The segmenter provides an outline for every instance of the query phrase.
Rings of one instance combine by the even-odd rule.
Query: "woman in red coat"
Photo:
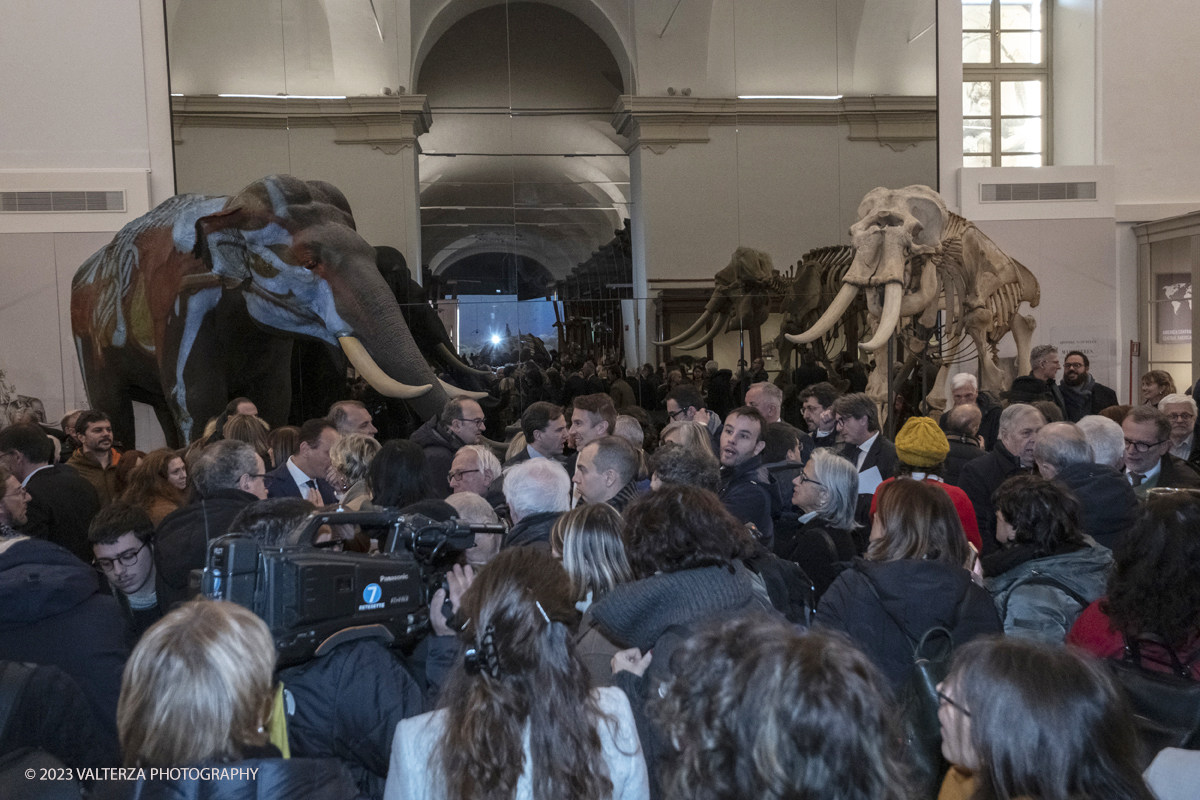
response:
[[[1152,493],[1130,530],[1114,553],[1114,566],[1107,585],[1107,596],[1089,605],[1076,621],[1065,642],[1102,657],[1120,658],[1124,655],[1127,636],[1136,641],[1143,667],[1169,673],[1175,661],[1191,665],[1192,676],[1200,681],[1200,499],[1187,492]]]

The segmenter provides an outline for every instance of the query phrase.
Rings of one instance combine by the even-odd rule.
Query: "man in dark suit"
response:
[[[49,463],[53,460],[53,443],[36,424],[13,425],[0,433],[0,462],[10,470],[30,495],[26,516],[27,521],[18,528],[19,532],[59,544],[89,564],[93,556],[88,537],[88,528],[92,519],[100,509],[100,501],[94,487],[69,466]]]
[[[836,420],[833,413],[832,407],[839,394],[829,382],[818,382],[800,391],[799,398],[802,403],[802,414],[808,426],[808,432],[813,439],[815,448],[836,447],[837,439]]]
[[[1012,475],[1032,472],[1034,465],[1034,448],[1038,432],[1047,422],[1038,408],[1022,403],[1014,403],[1005,408],[1000,417],[998,438],[995,446],[990,452],[965,464],[961,469],[958,486],[967,494],[975,510],[984,556],[997,551],[1001,546],[996,537],[996,518],[991,496],[1002,482]]]
[[[1163,411],[1148,405],[1134,407],[1122,423],[1125,445],[1125,475],[1138,498],[1144,498],[1148,490],[1154,488],[1173,488],[1200,489],[1200,474],[1185,461],[1170,455],[1170,420]]]
[[[1090,362],[1087,356],[1079,350],[1073,350],[1068,353],[1064,361],[1064,374],[1059,388],[1064,403],[1066,420],[1077,423],[1082,417],[1097,414],[1104,409],[1119,404],[1115,391],[1096,382],[1089,372]]]
[[[530,405],[522,414],[521,423],[522,431],[526,439],[526,448],[506,460],[505,467],[512,466],[534,458],[548,458],[561,462],[563,458],[563,448],[567,438],[568,424],[561,407],[545,401],[538,401]]]
[[[334,488],[325,477],[329,474],[331,464],[329,452],[340,436],[335,426],[325,418],[307,420],[300,428],[298,450],[284,463],[267,475],[268,497],[297,497],[308,500],[317,506],[328,505],[338,502]]]
[[[881,479],[895,477],[898,461],[894,445],[881,435],[876,403],[866,393],[852,393],[837,398],[832,406],[837,428],[843,442],[840,454],[855,464],[860,474],[878,466]]]

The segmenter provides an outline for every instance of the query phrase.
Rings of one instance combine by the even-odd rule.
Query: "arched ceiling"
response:
[[[603,40],[576,16],[539,2],[487,6],[460,18],[431,47],[422,64],[417,91],[428,96],[434,124],[421,140],[422,253],[426,267],[439,274],[463,259],[504,246],[544,265],[557,280],[611,239],[628,215],[628,162],[623,142],[610,125],[611,110],[623,87],[620,65]]]

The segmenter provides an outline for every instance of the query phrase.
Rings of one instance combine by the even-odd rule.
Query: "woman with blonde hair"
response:
[[[620,649],[606,638],[596,627],[590,613],[591,604],[600,599],[616,586],[633,580],[622,537],[623,522],[619,513],[606,503],[584,505],[562,515],[552,528],[550,538],[552,551],[561,558],[571,582],[575,603],[584,615],[574,639],[577,650],[597,685],[609,685],[612,681],[611,659]]]
[[[264,464],[270,463],[271,459],[270,447],[268,441],[269,425],[259,417],[245,414],[236,414],[229,417],[222,429],[222,435],[224,439],[242,441],[251,445],[259,456],[263,458]]]
[[[375,438],[359,434],[350,434],[341,437],[330,449],[331,464],[341,481],[340,485],[335,482],[335,489],[341,496],[341,505],[346,509],[352,511],[360,511],[364,503],[369,502],[371,494],[366,480],[372,460],[382,447]]]
[[[155,527],[169,514],[180,507],[185,501],[187,485],[187,472],[184,461],[175,451],[166,448],[153,451],[145,456],[130,473],[127,487],[122,497],[124,501],[145,511]]]
[[[271,634],[264,622],[249,610],[231,602],[199,600],[182,605],[149,628],[133,651],[125,667],[117,713],[119,736],[126,766],[143,768],[151,776],[151,768],[161,768],[167,775],[128,783],[129,797],[176,796],[208,796],[219,787],[222,794],[269,797],[354,798],[359,794],[345,767],[333,760],[284,759],[270,741],[276,653]],[[239,765],[248,769],[214,771],[171,769],[204,765]],[[240,791],[230,781],[246,784]]]
[[[674,443],[688,448],[699,454],[706,454],[716,461],[716,457],[713,453],[711,439],[706,427],[697,422],[685,420],[677,420],[670,423],[661,430],[659,438],[661,443]]]
[[[882,670],[895,689],[907,678],[912,665],[914,645],[932,628],[943,627],[949,632],[956,647],[980,635],[1002,632],[1003,628],[988,592],[974,581],[967,565],[974,559],[954,506],[948,495],[937,485],[904,477],[885,484],[878,494],[878,505],[865,560],[856,560],[849,569],[842,571],[819,601],[816,624],[845,633]]]

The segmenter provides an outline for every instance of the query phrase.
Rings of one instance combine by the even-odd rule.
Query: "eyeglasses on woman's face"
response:
[[[937,696],[940,702],[950,706],[967,717],[971,717],[970,713],[965,706],[956,701],[941,690],[941,689],[937,689]]]

